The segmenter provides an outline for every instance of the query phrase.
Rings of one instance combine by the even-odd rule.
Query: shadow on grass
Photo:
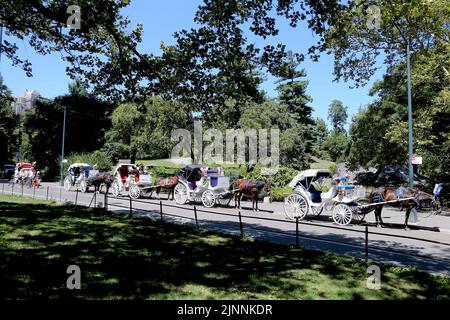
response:
[[[221,235],[184,226],[166,224],[149,219],[107,214],[103,211],[77,207],[68,207],[38,203],[22,203],[0,202],[0,298],[7,299],[49,298],[120,299],[284,299],[333,299],[434,298],[449,299],[449,278],[434,277],[411,270],[395,269],[383,270],[382,290],[370,290],[366,288],[366,265],[361,261],[313,251],[299,250],[287,246]],[[82,269],[82,290],[67,290],[66,285],[68,266],[76,264]]]

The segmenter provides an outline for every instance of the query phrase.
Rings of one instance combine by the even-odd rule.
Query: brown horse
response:
[[[94,186],[94,192],[99,192],[100,194],[100,190],[103,186],[106,189],[102,190],[106,193],[108,193],[111,186],[114,181],[114,176],[108,173],[98,173],[93,177],[88,178],[88,183],[93,186]]]
[[[245,196],[252,198],[252,210],[255,211],[255,203],[256,205],[256,211],[259,211],[258,207],[258,203],[259,193],[263,190],[269,193],[270,189],[270,185],[263,180],[254,180],[238,179],[235,184],[236,190],[234,194],[235,208],[241,209],[241,203],[240,205],[241,199]]]
[[[424,192],[417,190],[410,190],[403,188],[398,189],[391,187],[381,187],[372,191],[369,199],[369,203],[373,203],[393,201],[390,205],[394,206],[398,205],[406,209],[405,218],[405,229],[408,229],[408,222],[411,211],[419,206],[420,202],[429,200],[433,198],[433,196]],[[375,215],[377,226],[383,226],[383,221],[381,217],[382,208],[384,204],[379,205],[375,206]],[[405,199],[407,200],[397,202],[398,199]]]
[[[168,191],[168,196],[167,200],[169,200],[171,195],[172,197],[171,201],[172,200],[174,200],[174,191],[175,187],[178,183],[178,176],[174,176],[170,177],[166,177],[168,178],[161,177],[157,178],[155,184],[155,188],[158,198],[160,198],[160,191],[163,189]]]

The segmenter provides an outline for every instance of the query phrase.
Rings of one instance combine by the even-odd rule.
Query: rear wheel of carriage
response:
[[[133,184],[133,185],[130,186],[129,191],[129,196],[134,199],[139,199],[141,195],[141,190],[138,185]]]
[[[188,194],[186,186],[180,183],[176,185],[174,191],[174,197],[177,204],[184,204],[187,202],[188,198]]]
[[[307,201],[304,196],[303,196],[299,194],[293,194],[285,198],[284,207],[284,211],[287,217],[292,220],[298,217],[300,221],[301,220],[307,215],[308,211],[308,205]]]
[[[353,207],[352,210],[352,218],[353,222],[357,223],[361,223],[363,221],[366,214],[367,212],[368,214],[367,206],[366,209],[359,207]],[[358,206],[363,206],[368,204],[370,202],[366,199],[359,199],[356,204]]]
[[[118,181],[114,181],[111,186],[112,193],[114,197],[118,197],[120,195],[119,186],[117,182]]]
[[[323,211],[324,207],[322,206],[311,206],[311,214],[315,216],[319,216]]]
[[[88,192],[88,188],[89,189],[87,185],[87,181],[86,180],[82,180],[80,184],[80,191],[84,193]]]
[[[72,187],[72,183],[70,178],[71,177],[67,176],[64,181],[64,188],[66,191],[70,191]]]
[[[224,207],[229,206],[230,203],[232,199],[232,196],[227,196],[229,197],[219,197],[218,200],[219,204]]]
[[[333,210],[332,217],[334,221],[334,222],[340,225],[347,225],[352,221],[353,213],[352,209],[348,205],[344,204],[337,204]]]
[[[206,190],[202,195],[202,202],[205,207],[210,208],[214,206],[215,205],[216,197],[212,191],[208,190]]]

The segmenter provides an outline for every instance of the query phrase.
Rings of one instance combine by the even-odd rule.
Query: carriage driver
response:
[[[442,190],[443,186],[443,184],[441,183],[437,183],[437,185],[436,183],[433,191],[433,195],[435,200],[439,200],[439,195]]]

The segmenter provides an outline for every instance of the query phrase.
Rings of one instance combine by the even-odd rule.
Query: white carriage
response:
[[[359,186],[349,185],[347,177],[332,179],[331,171],[324,169],[313,169],[303,171],[293,179],[289,185],[293,189],[293,193],[285,198],[284,205],[284,212],[289,219],[304,219],[307,215],[314,216],[320,215],[324,209],[328,211],[332,210],[332,218],[337,224],[346,225],[352,221],[361,221],[366,213],[362,206],[367,202],[365,199],[365,189]]]
[[[232,198],[232,194],[230,191],[230,178],[223,175],[223,169],[219,168],[216,170],[209,170],[207,167],[199,165],[189,165],[177,172],[179,181],[175,188],[174,193],[175,201],[179,204],[184,204],[187,202],[201,202],[204,206],[209,208],[214,206],[215,204],[228,205]]]
[[[119,164],[113,172],[114,180],[111,186],[112,194],[116,197],[122,195],[125,191],[133,198],[139,198],[141,193],[141,189],[148,187],[152,184],[152,176],[148,173],[140,172],[138,167],[134,164]]]
[[[67,175],[64,180],[64,187],[66,191],[70,191],[75,187],[80,189],[81,192],[88,192],[90,185],[89,178],[94,177],[99,171],[93,169],[93,166],[85,163],[74,163],[69,166]]]

